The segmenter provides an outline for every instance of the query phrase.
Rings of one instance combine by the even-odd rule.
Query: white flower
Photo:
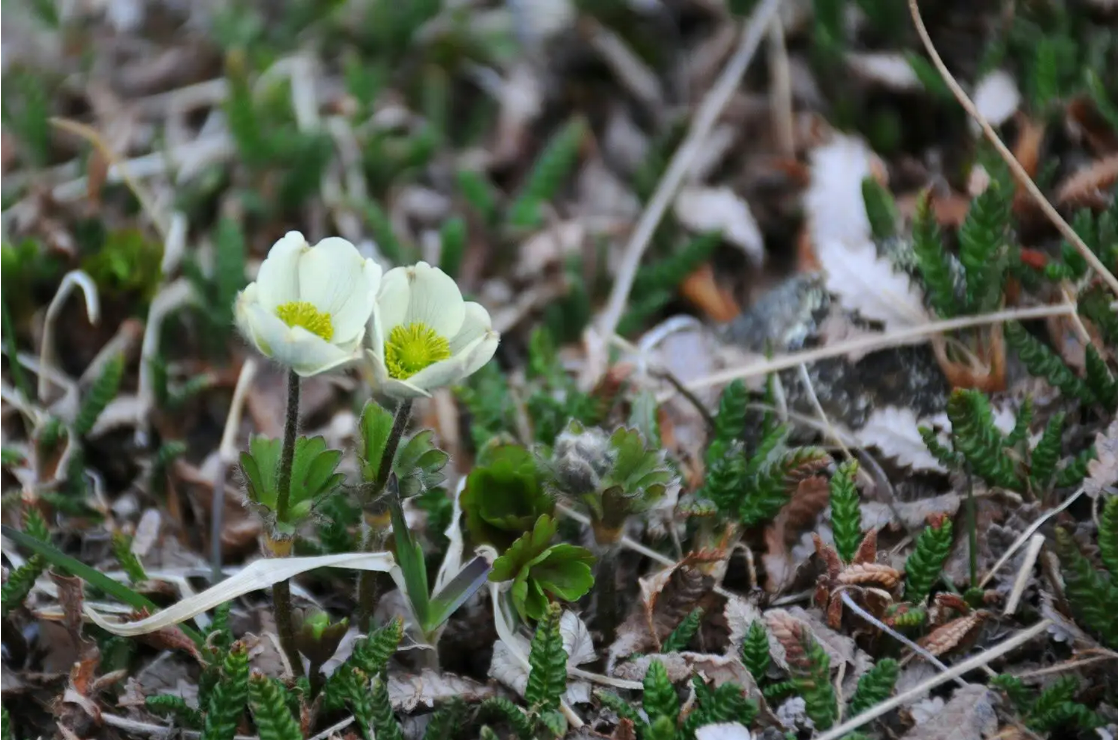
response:
[[[696,730],[695,734],[696,740],[751,740],[751,735],[748,729],[743,725],[736,722],[730,723],[722,723],[706,725]]]
[[[464,301],[455,281],[438,268],[420,261],[415,266],[394,268],[386,273],[381,283],[369,331],[371,346],[366,352],[373,384],[384,393],[399,398],[428,397],[430,389],[453,384],[474,373],[492,358],[499,342],[499,334],[493,330],[488,312],[480,304]]]
[[[273,246],[260,268],[256,281],[248,285],[238,296],[235,307],[236,321],[241,332],[262,354],[290,367],[301,376],[309,376],[335,368],[360,356],[360,347],[373,306],[383,270],[372,259],[363,259],[351,242],[335,237],[324,239],[312,248],[300,232],[291,231]]]

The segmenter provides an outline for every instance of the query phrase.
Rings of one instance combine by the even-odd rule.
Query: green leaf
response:
[[[131,550],[132,538],[120,532],[112,534],[111,547],[114,555],[127,575],[130,582],[134,585],[147,580],[147,575],[139,559]]]
[[[124,370],[124,359],[122,355],[116,355],[106,363],[102,371],[84,395],[81,406],[75,419],[73,425],[74,434],[80,438],[89,434],[101,414],[107,406],[116,396],[119,390]]]
[[[932,587],[939,577],[944,563],[949,555],[953,541],[953,529],[951,520],[944,516],[938,526],[926,526],[917,539],[914,549],[907,559],[905,565],[905,599],[912,604],[919,605],[926,599]]]
[[[433,431],[424,430],[412,436],[403,438],[397,447],[391,471],[396,474],[401,497],[406,498],[421,494],[441,484],[446,479],[442,472],[449,459],[449,455],[433,446]],[[366,405],[359,423],[362,443],[358,449],[363,481],[375,484],[395,416],[371,400]]]
[[[643,681],[644,692],[643,697],[643,708],[648,715],[650,722],[654,727],[658,720],[668,719],[674,731],[675,724],[678,720],[680,709],[678,696],[663,664],[657,658],[650,662]]]
[[[848,564],[852,561],[862,540],[860,501],[856,481],[858,466],[856,460],[850,460],[838,467],[830,482],[830,495],[833,535],[836,549],[841,559]]]
[[[396,558],[404,579],[407,596],[417,620],[422,625],[428,624],[430,620],[429,600],[430,596],[426,566],[421,544],[407,525],[400,501],[394,490],[394,477],[389,482],[388,504],[396,547]]]
[[[484,465],[476,466],[468,475],[466,485],[461,495],[461,503],[468,531],[474,544],[490,543],[500,549],[506,548],[535,525],[541,515],[554,512],[554,500],[545,492],[535,458],[531,452],[522,447],[514,445],[501,445],[490,450]]]
[[[201,740],[233,740],[235,733],[245,709],[248,696],[249,665],[247,648],[243,643],[238,642],[231,647],[222,664],[220,680],[215,685],[210,695],[204,714],[204,720],[201,736]]]
[[[1096,398],[1086,383],[1076,375],[1071,370],[1056,353],[1031,334],[1019,322],[1007,322],[1004,331],[1007,342],[1016,352],[1031,375],[1043,378],[1061,390],[1066,396],[1078,399],[1085,403],[1092,404],[1096,402]]]
[[[972,201],[966,217],[958,233],[960,247],[959,257],[966,275],[966,293],[968,309],[973,312],[991,311],[1001,302],[1006,265],[1006,231],[1009,221],[1010,198],[1004,192],[995,178],[986,189]]]
[[[404,740],[404,734],[393,712],[388,692],[386,675],[382,674],[373,678],[371,695],[372,715],[372,722],[377,740]]]
[[[872,177],[867,177],[862,180],[861,188],[864,204],[874,238],[880,240],[888,239],[896,235],[899,216],[892,194]]]
[[[168,694],[159,694],[145,696],[144,708],[148,711],[161,716],[172,718],[177,727],[195,730],[201,729],[203,722],[203,715],[201,711],[188,705],[180,696]]]
[[[1065,421],[1065,413],[1059,412],[1052,416],[1037,443],[1030,453],[1029,462],[1030,466],[1029,475],[1031,486],[1034,491],[1041,492],[1047,491],[1054,475],[1061,454],[1062,434]]]
[[[531,722],[524,712],[510,700],[504,697],[491,697],[483,701],[479,707],[479,714],[485,716],[497,716],[507,721],[512,727],[516,737],[522,740],[536,740],[533,735]]]
[[[491,567],[485,559],[477,556],[461,569],[443,589],[431,599],[428,612],[430,620],[422,627],[426,633],[430,633],[449,619],[457,609],[484,585],[488,578]]]
[[[899,672],[899,665],[896,660],[889,658],[882,658],[874,666],[860,677],[854,694],[849,703],[848,712],[849,716],[855,716],[863,712],[888,698],[893,691]]]
[[[684,279],[711,259],[718,246],[723,243],[721,231],[710,231],[696,235],[676,252],[664,258],[640,267],[634,279],[633,296],[649,295],[663,292],[674,294]]]
[[[293,532],[296,525],[308,516],[313,508],[342,484],[345,475],[334,472],[343,457],[340,451],[326,449],[325,439],[319,436],[314,438],[299,437],[295,443],[289,494],[289,514],[286,522],[272,522],[287,534]],[[282,444],[280,440],[256,436],[250,440],[250,451],[241,453],[241,466],[245,479],[249,499],[264,510],[265,516],[275,518],[278,496],[277,483]]]
[[[660,652],[665,653],[683,651],[691,641],[701,624],[704,612],[700,606],[690,612],[676,627],[663,642]]]
[[[958,389],[952,392],[947,405],[947,414],[952,423],[952,432],[955,449],[962,454],[977,474],[992,485],[1015,489],[1020,483],[1014,464],[1005,451],[1005,441],[1001,433],[995,426],[988,399],[979,391]]]
[[[1098,542],[1101,561],[1110,573],[1112,582],[1118,582],[1118,496],[1110,495],[1105,497],[1099,520]]]
[[[496,219],[499,196],[495,188],[485,174],[474,170],[460,169],[456,171],[456,181],[458,190],[466,201],[478,214],[486,224],[492,225]]]
[[[1073,615],[1077,623],[1098,634],[1106,645],[1112,648],[1118,648],[1118,622],[1114,617],[1118,612],[1118,585],[1106,574],[1095,569],[1083,554],[1072,535],[1062,528],[1056,528],[1056,543],[1065,582],[1065,594],[1072,608]]]
[[[740,521],[744,527],[756,526],[774,518],[788,501],[791,493],[799,482],[830,463],[830,457],[822,449],[811,447],[801,447],[787,452],[751,480],[740,508]]]
[[[766,679],[766,675],[771,661],[768,633],[763,621],[755,620],[750,624],[742,643],[742,659],[744,664],[754,678],[756,682],[760,683]]]
[[[529,658],[530,671],[525,691],[525,699],[536,713],[559,709],[561,699],[566,690],[568,656],[564,648],[560,630],[561,608],[556,604],[551,604],[541,617],[532,640]]]
[[[924,193],[918,201],[913,227],[913,250],[930,304],[940,318],[950,318],[961,312],[962,307],[956,297],[954,278],[944,248],[941,234],[932,209],[930,193]]]
[[[303,740],[303,734],[299,723],[288,708],[285,699],[277,685],[261,674],[253,674],[249,680],[248,695],[250,704],[260,740]]]
[[[452,278],[457,278],[467,243],[468,230],[465,220],[458,216],[454,216],[444,221],[439,232],[440,245],[439,268]]]
[[[588,549],[567,544],[548,546],[556,531],[556,526],[550,516],[541,515],[530,533],[523,535],[494,563],[488,579],[493,582],[513,580],[511,595],[514,606],[523,619],[541,619],[548,606],[548,594],[569,601],[575,601],[589,591],[594,581],[590,566],[595,559]]]
[[[570,120],[550,139],[529,173],[519,195],[510,207],[507,220],[511,227],[528,229],[538,227],[542,222],[542,206],[553,199],[566,178],[573,170],[577,162],[582,141],[587,134],[588,126],[580,116]]]

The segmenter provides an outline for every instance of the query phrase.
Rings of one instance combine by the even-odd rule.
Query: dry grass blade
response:
[[[114,634],[129,637],[148,634],[163,628],[183,622],[199,614],[247,593],[268,588],[276,583],[287,580],[311,570],[327,567],[389,573],[401,591],[405,590],[404,580],[390,552],[376,553],[349,553],[321,556],[257,560],[226,580],[202,592],[186,598],[167,608],[139,621],[123,623],[109,621],[88,606],[84,610],[85,615],[100,627]]]
[[[1108,285],[1114,293],[1118,296],[1118,280],[1097,257],[1048,200],[1012,153],[1001,140],[988,121],[981,114],[944,64],[928,34],[919,11],[917,0],[907,0],[915,27],[928,54],[940,75],[962,107],[980,126],[984,134],[1007,164],[1020,184],[1025,188],[1067,242],[1072,245],[1088,264]]]
[[[943,683],[957,678],[970,671],[987,664],[1044,633],[1053,622],[1046,619],[1039,622],[997,645],[953,666],[947,671],[932,677],[909,689],[836,726],[819,736],[814,740],[837,740],[854,730],[887,713],[895,708],[922,696]]]
[[[748,67],[780,4],[780,0],[766,0],[756,8],[744,27],[739,45],[720,76],[703,101],[692,123],[686,139],[679,147],[646,208],[642,214],[625,249],[605,310],[599,320],[597,335],[605,343],[615,332],[626,303],[642,257],[658,224],[672,201],[694,158],[703,145],[715,122],[736,88],[744,71]],[[604,366],[594,373],[595,377],[601,376]]]
[[[1064,304],[1008,310],[929,323],[882,334],[864,336],[824,347],[796,352],[740,367],[727,369],[687,383],[686,387],[693,390],[721,385],[736,379],[750,378],[785,370],[801,364],[854,353],[866,353],[901,345],[918,338],[928,338],[946,332],[1014,320],[1019,321],[1054,316],[1069,316],[1075,312],[1075,306]]]

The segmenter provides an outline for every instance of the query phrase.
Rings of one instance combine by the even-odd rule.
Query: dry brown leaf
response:
[[[724,555],[719,552],[707,551],[689,555],[674,567],[639,580],[649,633],[654,636],[657,645],[671,633],[679,623],[712,593],[714,579],[702,566],[722,562]]]
[[[991,737],[997,732],[998,720],[995,709],[998,699],[996,693],[981,685],[970,685],[956,689],[951,698],[942,709],[925,722],[916,726],[903,736],[902,740],[978,740]]]
[[[839,575],[837,579],[839,583],[844,585],[879,586],[884,589],[891,591],[899,584],[901,575],[897,570],[883,563],[865,563],[861,564],[853,564],[845,568]]]
[[[711,264],[707,263],[700,267],[685,278],[680,285],[680,292],[683,297],[702,311],[712,320],[718,322],[727,322],[738,316],[742,310],[729,291],[717,284]]]
[[[1104,488],[1115,486],[1118,481],[1118,419],[1109,425],[1105,431],[1097,434],[1095,439],[1096,459],[1088,463],[1088,475],[1084,482],[1084,492],[1093,498],[1097,498],[1102,492]]]
[[[870,529],[863,537],[854,555],[852,562],[854,564],[863,564],[876,562],[877,552],[877,529]]]
[[[674,214],[683,226],[693,232],[720,231],[725,241],[738,247],[754,265],[760,265],[764,260],[764,240],[747,202],[728,187],[710,187],[694,185],[687,185],[681,188],[674,202]]]
[[[754,603],[739,595],[732,594],[724,606],[723,614],[730,631],[729,641],[732,652],[738,652],[750,625],[755,621],[764,619],[763,614]]]
[[[937,628],[917,643],[929,651],[932,655],[939,656],[955,649],[966,642],[968,638],[973,637],[977,628],[988,618],[990,613],[980,610],[955,619]]]
[[[612,740],[637,740],[637,735],[634,723],[628,719],[620,719],[617,727],[616,727],[612,736]]]
[[[1097,160],[1066,178],[1057,189],[1056,200],[1059,205],[1077,207],[1106,208],[1114,199],[1113,189],[1118,179],[1118,154],[1113,154]]]
[[[790,546],[797,542],[803,529],[814,524],[817,517],[826,507],[829,501],[829,485],[826,479],[820,476],[809,475],[798,483],[790,501],[766,529],[763,536],[767,551],[762,557],[766,575],[765,588],[770,593],[778,593],[790,584],[805,561],[794,556]]]
[[[834,547],[825,543],[817,533],[812,533],[812,538],[815,548],[817,554],[824,563],[827,573],[828,579],[837,579],[844,568],[837,552]]]
[[[425,669],[418,674],[399,675],[389,674],[387,687],[390,701],[394,709],[410,713],[419,707],[433,708],[436,703],[459,697],[468,702],[476,702],[494,695],[494,689],[471,679],[430,669]]]

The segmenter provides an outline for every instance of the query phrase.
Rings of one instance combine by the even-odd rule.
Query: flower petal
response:
[[[491,318],[486,309],[476,302],[465,302],[464,307],[464,321],[457,334],[449,339],[449,344],[452,355],[457,354],[478,337],[483,335],[490,330],[492,325]]]
[[[298,275],[300,256],[310,248],[302,234],[296,231],[291,231],[273,245],[259,270],[256,281],[259,287],[259,301],[269,312],[274,312],[277,306],[288,302],[300,300]]]
[[[464,352],[465,357],[463,378],[475,373],[492,359],[500,343],[500,334],[491,330],[482,337],[481,341],[471,346],[468,352]]]
[[[377,305],[373,315],[380,322],[379,343],[383,342],[392,329],[406,321],[411,285],[408,275],[409,268],[403,267],[398,267],[390,270],[383,276],[377,296]],[[376,339],[376,332],[369,332]]]
[[[433,330],[440,336],[449,339],[457,335],[463,324],[465,317],[465,307],[457,283],[442,271],[424,262],[420,262],[406,270],[410,286],[405,324],[422,323]],[[391,331],[386,325],[385,330]]]
[[[447,359],[434,363],[411,376],[407,379],[410,384],[428,390],[453,384],[467,376],[467,362],[471,359],[473,351],[485,340],[485,336],[480,336],[464,348],[462,352]]]
[[[332,237],[321,241],[300,257],[298,268],[299,300],[309,302],[322,312],[331,316],[338,341],[349,340],[355,332],[358,325],[363,326],[372,310],[372,302],[376,291],[369,295],[369,280],[372,275],[366,275],[365,262],[356,248],[344,238]]]
[[[308,376],[331,370],[356,358],[355,353],[346,351],[333,345],[301,327],[290,327],[258,304],[248,305],[250,323],[254,341],[262,353],[291,368],[301,376]]]
[[[234,317],[236,325],[241,334],[249,341],[255,343],[254,333],[251,325],[249,306],[258,304],[259,300],[257,283],[253,282],[248,284],[237,296],[234,303]]]
[[[376,391],[395,398],[402,399],[429,397],[429,393],[407,381],[394,379],[390,377],[382,355],[375,354],[372,350],[366,348],[364,368],[366,372],[366,379]]]

